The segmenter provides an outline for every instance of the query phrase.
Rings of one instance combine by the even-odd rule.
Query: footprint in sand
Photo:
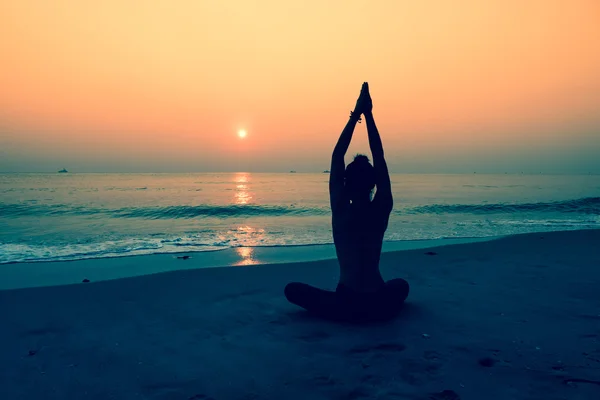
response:
[[[313,380],[316,385],[323,386],[333,386],[337,384],[337,382],[330,376],[317,376],[313,378]]]
[[[437,361],[441,359],[442,357],[441,353],[431,350],[426,350],[425,352],[424,350],[423,358],[429,361]]]
[[[485,367],[492,367],[495,363],[496,362],[493,358],[489,357],[485,357],[478,360],[479,365]]]
[[[438,360],[416,359],[403,359],[399,365],[400,369],[397,376],[403,381],[413,386],[419,386],[435,378],[439,373],[443,365],[443,363]]]
[[[373,346],[356,346],[352,348],[347,352],[350,354],[361,354],[373,352],[400,352],[406,349],[406,345],[399,343],[383,343]]]
[[[600,385],[600,381],[587,379],[577,378],[566,378],[568,379],[563,379],[563,383],[569,385],[573,384],[574,383],[584,383],[589,384]]]
[[[430,394],[429,399],[432,400],[460,400],[460,396],[455,392],[452,390],[443,390],[442,392]]]

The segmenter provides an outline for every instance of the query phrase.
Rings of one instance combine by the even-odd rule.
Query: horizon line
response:
[[[65,173],[61,173],[57,171],[0,171],[0,174],[29,174],[66,175],[101,174],[237,174],[241,173],[252,174],[252,173],[259,174],[329,174],[329,170],[325,170],[320,172],[314,171],[300,171],[292,170],[290,171],[167,171],[84,171],[80,172],[76,171],[69,171]],[[483,171],[461,172],[422,172],[406,171],[402,172],[390,171],[390,174],[421,175],[474,175],[478,174],[485,175],[600,175],[600,172],[542,172],[544,171],[536,172],[527,171],[517,172],[487,172]]]

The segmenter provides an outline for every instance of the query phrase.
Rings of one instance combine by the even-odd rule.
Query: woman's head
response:
[[[361,154],[357,154],[352,162],[346,167],[345,176],[345,186],[351,200],[365,197],[370,195],[375,186],[375,171],[373,166],[371,165],[367,156]]]

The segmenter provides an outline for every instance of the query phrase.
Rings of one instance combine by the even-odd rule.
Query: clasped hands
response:
[[[369,90],[368,82],[364,82],[361,89],[361,92],[357,101],[354,111],[352,111],[350,116],[356,118],[359,123],[361,122],[361,114],[366,114],[372,112],[372,102]]]

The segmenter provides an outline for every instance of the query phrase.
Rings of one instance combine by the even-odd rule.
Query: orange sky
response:
[[[0,3],[0,171],[53,171],[64,166],[77,171],[208,171],[212,170],[319,171],[328,167],[329,156],[364,81],[370,81],[376,119],[381,132],[389,164],[395,172],[503,171],[509,169],[556,172],[600,172],[600,81],[600,0],[441,0],[383,1],[179,0],[106,0],[95,2],[76,0],[7,0]],[[350,152],[368,151],[364,127],[361,123]],[[242,127],[248,131],[248,138],[239,140],[235,132]]]

